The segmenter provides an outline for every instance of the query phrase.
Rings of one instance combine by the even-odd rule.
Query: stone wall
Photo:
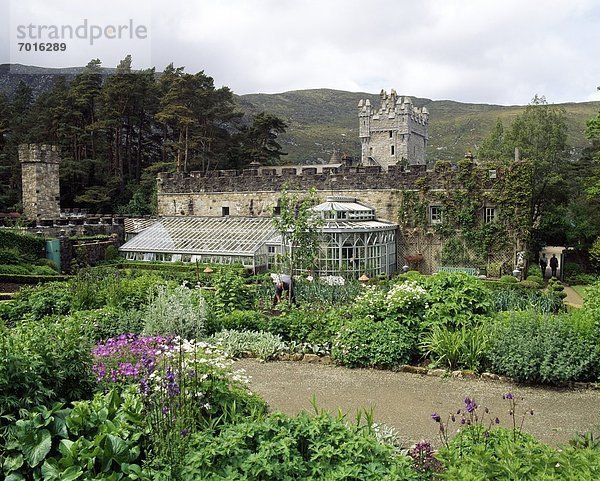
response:
[[[158,216],[272,216],[277,207],[283,187],[292,192],[305,192],[314,187],[321,202],[331,195],[353,197],[375,209],[377,218],[398,224],[407,192],[429,192],[433,200],[440,192],[465,188],[451,170],[445,173],[427,170],[425,166],[412,166],[406,169],[392,165],[386,173],[380,167],[350,167],[338,164],[330,164],[319,166],[260,167],[241,171],[216,171],[206,175],[199,172],[169,174],[161,173],[158,178]],[[406,264],[425,273],[434,272],[440,261],[440,252],[444,242],[432,229],[418,235],[408,229],[399,233],[398,266]],[[503,180],[504,172],[498,167],[494,175],[484,176],[482,188],[491,190],[495,183]],[[419,255],[419,259],[411,261],[406,259]]]
[[[428,140],[428,131],[429,115],[426,108],[421,109],[414,107],[409,97],[399,97],[393,89],[389,96],[384,90],[381,94],[381,104],[379,109],[373,108],[368,99],[359,103],[359,136],[361,140],[361,160],[363,165],[379,165],[385,170],[394,165],[426,165],[425,153]]]
[[[22,144],[19,148],[19,158],[22,170],[22,189],[23,213],[27,219],[34,220],[55,218],[60,216],[59,168],[60,158],[58,148],[50,145]]]

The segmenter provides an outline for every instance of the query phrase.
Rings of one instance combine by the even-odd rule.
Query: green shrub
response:
[[[197,433],[192,438],[191,448],[188,452],[182,473],[184,479],[288,480],[334,480],[352,479],[364,481],[397,480],[419,480],[407,457],[395,454],[391,448],[382,445],[362,428],[348,427],[341,417],[335,418],[325,412],[312,417],[304,412],[293,418],[280,413],[259,420],[243,422],[228,426],[215,436],[208,432]]]
[[[7,229],[0,229],[0,246],[9,246],[14,249],[22,256],[30,261],[33,261],[45,255],[45,251],[46,239],[24,232],[20,232]]]
[[[539,290],[521,289],[508,285],[504,286],[498,285],[492,289],[492,299],[493,311],[516,311],[531,310],[541,313],[556,313],[566,310],[561,298],[552,293]]]
[[[210,337],[207,341],[220,348],[233,357],[240,357],[248,353],[254,357],[264,360],[269,360],[286,350],[286,345],[280,337],[267,332],[223,330]]]
[[[14,248],[2,247],[0,250],[0,265],[11,264],[17,264],[26,263],[27,260],[26,257],[21,254],[18,249]]]
[[[205,325],[207,316],[207,308],[206,303],[199,289],[190,289],[183,285],[175,288],[169,288],[165,286],[159,286],[156,294],[150,303],[142,312],[144,323],[143,334],[148,335],[176,335],[186,339],[200,339],[206,335]]]
[[[600,475],[600,457],[597,450],[588,448],[556,450],[537,440],[528,434],[501,428],[486,430],[483,426],[477,425],[463,430],[450,442],[449,446],[441,448],[438,457],[446,469],[439,475],[439,479],[458,481],[469,480],[510,479],[518,480],[563,479],[573,480],[586,479],[597,479]]]
[[[117,247],[113,245],[110,245],[106,247],[105,252],[105,260],[110,261],[116,260],[120,257],[119,252]]]
[[[9,325],[13,325],[22,319],[39,320],[49,315],[63,315],[68,314],[71,310],[71,303],[72,299],[69,284],[61,282],[52,282],[33,287],[24,287],[19,290],[2,314]]]
[[[332,358],[340,364],[350,367],[392,367],[408,363],[415,352],[416,343],[415,334],[406,327],[393,320],[386,320],[378,322],[367,319],[359,319],[350,321],[343,326],[332,344]]]
[[[568,381],[579,381],[596,380],[600,371],[598,352],[596,351],[593,339],[576,330],[570,316],[566,314],[545,316],[528,311],[508,313],[495,327],[488,356],[494,372],[508,376],[518,381],[555,384]]]
[[[483,325],[468,327],[463,326],[455,330],[449,330],[443,326],[434,325],[429,333],[425,334],[420,346],[426,357],[432,360],[435,365],[442,366],[452,370],[464,368],[475,371],[479,371],[485,366],[486,358],[490,343],[490,338],[487,326]]]
[[[69,316],[83,325],[89,325],[92,332],[93,338],[96,341],[119,336],[120,334],[131,333],[141,334],[144,324],[141,311],[131,310],[125,311],[109,306],[99,309],[84,311],[75,311]]]
[[[215,276],[213,280],[213,285],[215,289],[214,296],[212,302],[212,306],[218,313],[227,313],[236,310],[242,310],[247,309],[250,305],[251,297],[250,292],[246,287],[244,278],[233,270],[228,269],[226,270],[220,270]]]
[[[73,408],[65,408],[60,402],[49,408],[37,407],[28,415],[15,424],[4,458],[3,473],[7,480],[35,479],[54,480],[99,479],[134,479],[150,481],[150,477],[144,473],[141,465],[142,443],[146,426],[142,403],[137,395],[127,392],[120,395],[114,390],[103,395],[97,394],[93,400],[75,402]]]
[[[156,293],[158,286],[167,284],[160,276],[154,273],[130,276],[126,273],[111,267],[109,268],[89,268],[80,270],[75,278],[71,280],[73,310],[90,310],[108,306],[119,309],[140,309],[145,306]]]
[[[568,278],[568,282],[572,285],[590,285],[600,280],[599,274],[580,273],[582,274],[573,275]]]
[[[528,281],[536,283],[540,286],[538,287],[543,287],[544,285],[544,281],[541,276],[535,275],[528,275],[526,279],[526,281]]]
[[[279,316],[270,318],[264,329],[281,336],[284,340],[302,343],[307,343],[319,345],[330,345],[344,323],[344,315],[342,311],[337,309],[323,309],[306,307],[304,308],[294,309]]]
[[[219,314],[217,323],[219,327],[219,330],[236,330],[240,331],[245,330],[256,331],[263,330],[267,322],[266,317],[260,312],[249,310],[235,310],[225,313]]]
[[[491,310],[492,305],[490,291],[485,283],[473,276],[461,273],[438,273],[428,279],[425,287],[428,293],[428,299],[429,307],[426,311],[425,321],[429,324],[444,324],[451,328],[458,327],[463,324],[469,325],[472,318],[479,315],[487,315]]]
[[[528,279],[520,282],[519,284],[521,288],[530,289],[540,289],[541,287],[540,283],[534,280],[530,280]]]
[[[70,401],[89,397],[95,384],[92,372],[91,351],[92,344],[87,327],[70,318],[47,318],[42,320],[20,322],[15,328],[3,330],[0,340],[0,413],[15,414],[21,409],[28,409],[36,405],[57,401]]]
[[[509,284],[513,284],[518,282],[517,278],[511,275],[503,275],[499,280],[500,283]]]

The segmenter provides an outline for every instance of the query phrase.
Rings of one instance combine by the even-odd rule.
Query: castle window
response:
[[[222,209],[222,216],[229,216],[230,212],[230,210],[228,206],[223,206]]]
[[[497,211],[495,207],[486,207],[484,210],[484,222],[486,223],[490,223],[496,221],[497,217]]]
[[[433,224],[441,223],[442,221],[442,216],[443,210],[442,206],[435,205],[437,206],[430,206],[429,217],[430,223]]]
[[[391,154],[391,156],[394,156],[395,154],[395,147],[396,146],[392,145],[390,150]]]
[[[389,131],[389,137],[390,139],[393,138],[393,131]]]

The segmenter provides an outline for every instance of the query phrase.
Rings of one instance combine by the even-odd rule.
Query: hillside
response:
[[[319,158],[328,160],[334,148],[358,157],[360,151],[358,132],[357,104],[361,98],[369,98],[373,105],[379,106],[379,94],[356,93],[326,89],[285,92],[278,94],[248,94],[239,97],[240,108],[246,112],[255,113],[264,110],[280,116],[289,123],[288,132],[280,138],[288,154],[288,162],[312,162]],[[415,106],[426,106],[430,113],[428,160],[451,159],[461,158],[469,150],[475,151],[500,118],[506,127],[526,107],[463,103],[445,100],[435,101],[428,99],[414,98]],[[569,134],[568,142],[574,149],[575,155],[589,144],[584,134],[586,121],[598,113],[600,102],[560,104],[566,112]]]
[[[369,98],[374,106],[379,106],[379,95],[323,89],[293,91],[276,94],[251,94],[236,96],[240,109],[250,115],[265,111],[278,115],[289,124],[288,132],[279,139],[289,154],[285,159],[286,163],[311,163],[329,160],[334,148],[357,157],[360,152],[358,133],[357,104],[361,98]],[[429,145],[427,154],[428,160],[461,158],[468,150],[474,151],[500,118],[506,127],[525,107],[462,103],[446,100],[436,101],[417,97],[413,102],[418,106],[427,106],[430,113]],[[31,87],[35,97],[51,87],[54,76],[59,75],[72,79],[83,68],[48,69],[30,66],[2,64],[0,68],[0,91],[10,96],[21,80]],[[588,143],[584,135],[586,121],[597,114],[600,109],[600,102],[560,104],[566,110],[569,133],[568,141],[576,156]],[[113,69],[104,68],[104,75],[108,75]],[[410,92],[400,92],[401,95],[410,95]]]

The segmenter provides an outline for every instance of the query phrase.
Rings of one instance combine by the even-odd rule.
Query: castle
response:
[[[445,267],[485,268],[492,273],[512,270],[518,251],[526,250],[527,226],[523,216],[530,209],[530,192],[515,192],[512,186],[529,184],[515,181],[531,175],[527,163],[517,160],[511,163],[478,163],[471,155],[457,162],[438,162],[433,166],[426,164],[425,151],[428,138],[429,114],[425,108],[416,108],[409,97],[399,97],[393,89],[390,94],[382,91],[380,109],[373,108],[367,100],[358,104],[359,135],[361,140],[361,161],[359,165],[332,157],[331,163],[315,165],[264,166],[254,163],[243,170],[219,170],[206,173],[200,172],[159,173],[157,179],[158,221],[138,243],[135,251],[120,250],[134,257],[149,260],[201,259],[207,262],[246,262],[255,266],[258,257],[268,259],[275,247],[270,245],[272,225],[270,218],[279,213],[281,190],[302,193],[314,188],[320,201],[327,205],[328,199],[344,199],[348,205],[364,204],[373,210],[373,218],[364,225],[340,226],[338,244],[339,258],[357,259],[354,253],[361,241],[357,228],[366,235],[375,216],[396,231],[375,240],[381,253],[370,257],[384,259],[377,265],[386,265],[384,272],[388,274],[405,265],[427,274]],[[58,174],[59,154],[52,146],[22,145],[19,152],[23,171],[23,202],[25,216],[40,226],[58,229],[65,233],[107,224],[112,228],[121,227],[124,219],[64,217],[59,210]],[[252,240],[245,249],[225,246],[235,238],[225,228],[233,229],[238,243]],[[206,238],[210,229],[210,244],[202,254],[193,242]],[[460,231],[477,231],[478,235],[464,236]],[[363,265],[353,264],[356,274]],[[355,234],[343,234],[346,227]],[[388,242],[393,236],[395,248]]]
[[[329,164],[313,165],[263,166],[252,164],[242,171],[224,170],[208,172],[162,173],[158,174],[158,216],[245,217],[270,217],[278,214],[280,193],[284,189],[301,193],[313,188],[323,203],[330,196],[354,198],[374,208],[379,218],[399,225],[397,239],[397,266],[408,265],[425,273],[432,273],[444,266],[463,265],[486,267],[496,273],[501,269],[508,270],[514,264],[517,250],[523,250],[524,240],[513,219],[515,206],[501,194],[514,176],[529,175],[518,161],[511,165],[479,164],[470,156],[458,162],[438,162],[434,167],[426,164],[425,151],[428,139],[429,114],[426,108],[416,108],[409,97],[399,97],[393,89],[389,95],[382,90],[379,110],[372,107],[369,101],[361,101],[358,106],[359,134],[361,141],[361,165],[340,162],[335,156]],[[453,212],[454,194],[457,199],[469,199],[470,225],[498,231],[498,240],[481,246],[476,254],[466,252],[472,249],[463,239],[448,233],[461,230],[447,221],[465,214]],[[520,211],[527,211],[528,196],[524,193],[518,197]]]
[[[361,100],[358,105],[359,113],[359,135],[361,142],[361,161],[363,166],[379,166],[385,171],[392,165],[412,166],[425,164],[428,135],[429,113],[425,107],[420,108],[414,107],[411,98],[398,96],[394,89],[389,95],[383,89],[380,94],[381,104],[378,110],[372,107],[369,99]]]

